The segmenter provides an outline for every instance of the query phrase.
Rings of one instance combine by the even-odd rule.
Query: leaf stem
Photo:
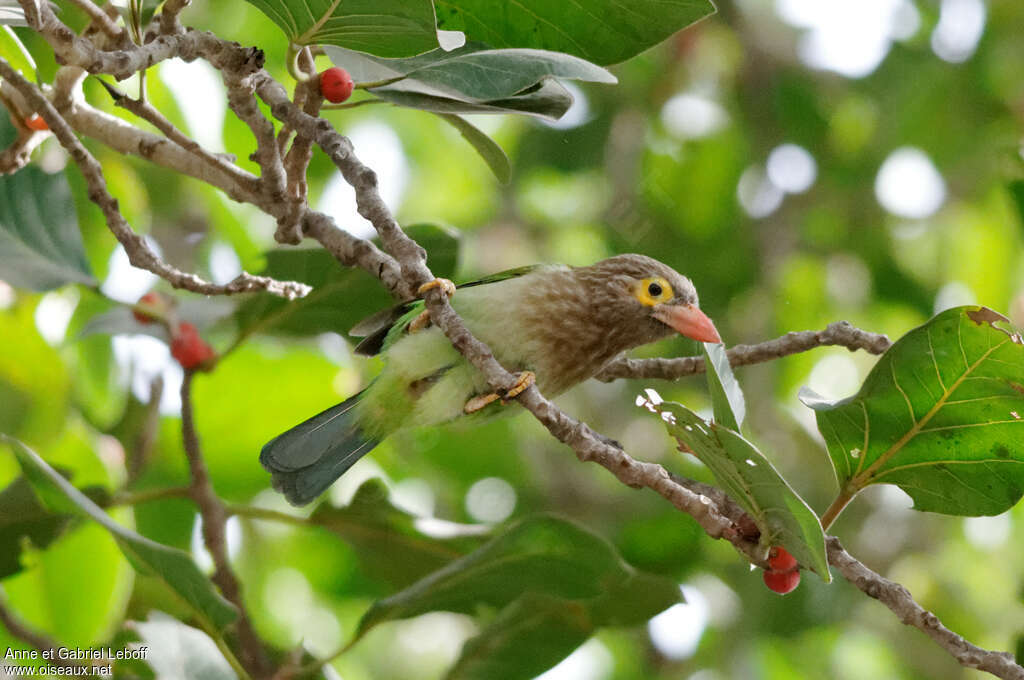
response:
[[[354,102],[334,103],[326,103],[320,108],[323,110],[334,110],[351,109],[367,105],[389,103],[384,100],[375,98],[371,99],[366,99]]]
[[[113,506],[136,505],[148,502],[172,498],[189,498],[193,495],[191,487],[179,486],[181,487],[172,487],[149,489],[131,492],[132,491],[117,493],[111,499],[109,505]]]
[[[856,495],[857,491],[844,488],[837,496],[833,502],[821,517],[821,523],[823,530],[827,531],[831,525],[842,511]]]

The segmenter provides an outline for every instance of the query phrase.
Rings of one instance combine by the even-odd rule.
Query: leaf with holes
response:
[[[438,47],[434,9],[432,0],[308,0],[248,0],[282,29],[292,43],[299,45],[336,45],[386,57],[402,57],[416,55]]]
[[[670,402],[656,402],[648,398],[641,405],[661,415],[670,434],[681,443],[711,470],[722,489],[749,514],[761,531],[761,543],[766,547],[782,544],[803,565],[813,570],[827,582],[831,580],[828,568],[822,527],[816,514],[790,486],[763,454],[740,434],[718,423],[709,423],[685,406]]]
[[[526,47],[570,53],[599,64],[615,64],[634,56],[660,42],[679,30],[715,12],[714,5],[708,0],[591,0],[584,2],[553,2],[549,0],[522,0],[498,3],[493,0],[438,0],[437,5],[438,28],[463,31],[471,39],[485,42],[497,48]]]
[[[1017,504],[1024,492],[1024,348],[1020,334],[998,327],[1006,318],[984,307],[966,306],[946,310],[899,339],[876,364],[855,396],[837,401],[826,401],[805,388],[800,395],[803,403],[816,411],[818,427],[825,439],[839,485],[841,498],[850,498],[866,486],[879,482],[896,484],[913,498],[916,509],[958,515],[995,515]]]
[[[69,185],[63,174],[50,175],[35,167],[29,166],[10,176],[0,177],[0,278],[17,287],[40,291],[53,289],[68,283],[96,284],[86,258]]]

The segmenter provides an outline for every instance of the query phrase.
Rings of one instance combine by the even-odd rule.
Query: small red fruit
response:
[[[150,292],[143,295],[136,304],[132,312],[133,316],[139,323],[148,324],[165,319],[169,308],[168,302],[161,294],[154,292]]]
[[[350,75],[346,70],[339,67],[332,67],[320,73],[319,78],[320,91],[324,98],[333,103],[340,103],[346,101],[352,94],[354,87],[354,83]]]
[[[35,131],[48,131],[49,129],[48,125],[42,117],[35,113],[32,114],[32,115],[24,120],[26,127]]]
[[[794,569],[790,571],[775,571],[765,570],[763,574],[763,579],[766,586],[773,591],[780,594],[786,594],[797,588],[801,577],[799,569]]]
[[[216,352],[200,336],[198,330],[193,324],[186,322],[181,322],[173,332],[171,346],[171,355],[187,370],[205,370],[211,367],[213,362],[216,358]]]
[[[783,546],[775,546],[770,549],[768,561],[771,571],[782,572],[790,571],[796,569],[798,565],[797,561]]]

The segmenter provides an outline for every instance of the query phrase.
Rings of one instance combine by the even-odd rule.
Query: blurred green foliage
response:
[[[978,47],[962,64],[941,60],[930,45],[940,18],[936,3],[912,2],[920,24],[911,36],[895,41],[877,68],[858,79],[810,68],[798,57],[807,34],[782,20],[768,0],[743,0],[613,69],[620,85],[580,86],[586,109],[572,126],[552,126],[522,117],[471,118],[504,148],[512,163],[511,184],[502,187],[459,133],[433,115],[378,105],[326,114],[368,163],[391,162],[381,151],[397,140],[402,157],[382,179],[401,223],[452,224],[459,232],[458,257],[442,254],[461,280],[543,260],[583,265],[619,251],[649,253],[691,276],[727,344],[750,343],[840,320],[896,338],[944,307],[977,301],[1024,323],[1024,172],[1020,148],[1024,87],[1024,4],[991,1]],[[512,502],[511,519],[553,511],[610,540],[629,564],[691,587],[688,609],[668,629],[675,648],[638,625],[602,629],[585,652],[596,679],[977,678],[845,581],[808,579],[786,599],[769,592],[726,543],[710,541],[691,520],[651,493],[630,491],[597,466],[582,465],[527,415],[482,426],[402,432],[392,437],[332,489],[329,502],[344,507],[367,476],[386,478],[394,503],[425,516],[475,523]],[[151,366],[129,358],[122,338],[77,333],[111,304],[93,289],[41,294],[0,283],[0,430],[30,443],[48,462],[67,469],[76,483],[142,492],[187,483],[171,370],[153,443],[140,440]],[[256,457],[262,443],[291,425],[355,392],[379,370],[379,360],[353,356],[343,334],[360,316],[389,301],[362,273],[320,270],[309,281],[352,280],[327,306],[252,333],[212,373],[195,379],[197,425],[216,491],[231,502],[284,511]],[[1019,506],[996,518],[962,519],[909,511],[910,499],[881,486],[866,490],[831,529],[864,563],[905,586],[951,628],[981,646],[1014,650],[1022,631],[1024,512]],[[394,583],[327,528],[239,518],[234,558],[258,633],[282,649],[303,641],[313,654],[329,654],[351,637],[373,600],[394,593]],[[68,645],[105,643],[125,619],[146,620],[154,608],[187,619],[187,613],[154,578],[137,576],[102,527],[78,523],[51,544],[25,550],[22,570],[1,582],[10,604],[25,620]],[[298,251],[273,251],[273,220],[194,181],[86,140],[131,225],[157,242],[168,262],[209,277],[224,247],[249,271],[289,271]],[[819,514],[836,493],[828,455],[796,393],[805,384],[833,399],[853,394],[876,360],[839,349],[824,349],[736,372],[747,396],[750,437]],[[643,381],[588,383],[559,399],[561,406],[642,457],[680,474],[712,483],[709,471],[678,452],[659,422],[632,404],[644,386],[697,410],[710,406],[702,378],[665,384]],[[450,668],[463,641],[482,632],[464,615],[429,614],[422,618],[381,624],[333,665],[346,680],[438,678]],[[189,113],[188,92],[210,75],[198,61],[182,71],[161,64],[146,79],[150,101],[185,131],[219,141],[249,171],[253,139],[244,124],[212,107]],[[875,180],[887,157],[902,146],[921,150],[945,180],[939,208],[927,217],[900,217],[878,203]],[[278,27],[248,3],[218,13],[216,3],[193,3],[184,22],[266,50],[268,70],[286,83],[286,42]],[[117,511],[116,517],[154,540],[201,555],[193,504],[172,498]],[[72,168],[64,173],[72,191],[89,271],[101,282],[109,275],[115,242]],[[813,184],[803,193],[784,193],[764,181],[769,154],[784,142],[802,146],[816,162]],[[253,296],[206,332],[221,351],[283,303]],[[308,175],[313,203],[337,180],[333,166],[317,153]],[[56,68],[51,52],[37,36],[16,28],[48,81]],[[639,350],[640,357],[695,354],[695,344],[676,337]],[[86,100],[129,121],[98,83],[85,81]],[[52,139],[35,153],[48,172],[59,172],[64,160]],[[12,456],[0,454],[0,489],[20,475]],[[774,191],[781,203],[758,218],[747,211]],[[62,20],[79,29],[85,17],[65,2]],[[49,319],[70,307],[70,324],[54,333]],[[142,473],[129,481],[125,470],[141,455]],[[0,628],[0,649],[18,645]],[[343,226],[361,227],[354,213],[340,218]],[[476,486],[493,477],[507,486]],[[693,647],[678,642],[695,630]]]

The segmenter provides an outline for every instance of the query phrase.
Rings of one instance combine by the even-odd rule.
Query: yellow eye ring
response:
[[[661,277],[644,278],[635,284],[632,292],[635,298],[645,306],[652,306],[670,301],[674,297],[674,293],[668,281]]]

